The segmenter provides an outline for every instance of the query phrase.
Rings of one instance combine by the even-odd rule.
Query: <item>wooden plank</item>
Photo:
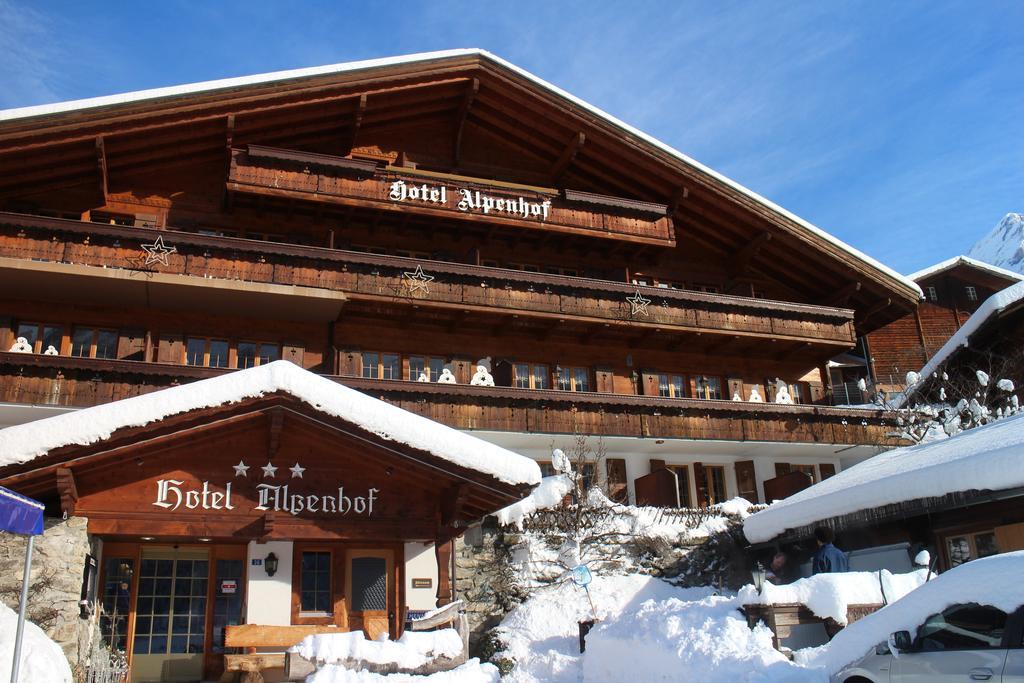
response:
[[[343,633],[348,632],[335,626],[315,625],[273,625],[245,624],[225,626],[225,647],[275,647],[286,648],[297,644],[309,635],[331,633]],[[279,666],[285,666],[282,658]]]

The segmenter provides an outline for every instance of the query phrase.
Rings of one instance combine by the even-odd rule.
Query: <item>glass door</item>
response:
[[[132,683],[155,681],[188,682],[203,680],[209,565],[209,551],[205,549],[143,548],[139,568],[132,661]]]
[[[392,578],[393,556],[392,552],[387,550],[351,550],[347,552],[348,560],[348,570],[346,574],[346,595],[349,607],[349,630],[362,629],[368,639],[375,640],[382,635],[396,637],[393,601],[394,582]]]

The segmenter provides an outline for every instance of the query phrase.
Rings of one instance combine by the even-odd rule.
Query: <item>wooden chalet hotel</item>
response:
[[[860,337],[914,311],[919,287],[797,217],[608,115],[485,51],[461,50],[248,77],[0,112],[0,424],[12,425],[222,376],[283,359],[324,378],[544,463],[553,446],[569,446],[575,433],[600,437],[606,457],[594,474],[615,497],[636,499],[635,480],[670,469],[674,491],[645,486],[643,500],[697,507],[737,496],[764,501],[766,481],[799,470],[815,481],[875,452],[888,430],[877,413],[830,406],[828,359],[854,348]],[[438,465],[426,451],[375,456],[383,444],[366,425],[345,426],[286,391],[275,398],[232,398],[234,409],[192,404],[179,415],[115,425],[86,443],[38,445],[35,459],[1,461],[0,482],[46,501],[52,514],[86,515],[93,537],[102,539],[101,592],[127,586],[121,607],[131,615],[116,634],[137,664],[201,655],[212,672],[220,646],[211,629],[235,622],[358,626],[359,583],[379,565],[357,565],[360,557],[384,558],[390,570],[382,615],[394,635],[403,609],[424,610],[450,598],[448,542],[459,525],[510,502],[530,488],[463,465]],[[356,514],[328,519],[319,511],[252,512],[270,462],[279,468],[273,483],[316,484],[317,510],[342,503],[333,476],[344,461],[352,492],[379,488],[380,515],[421,515],[413,503],[433,501],[438,523],[374,527]],[[192,570],[210,572],[210,616],[168,647],[167,621],[144,615],[162,595],[142,593],[140,575]],[[202,519],[159,506],[179,494],[224,507]],[[267,543],[275,544],[276,576],[268,582]],[[285,477],[294,462],[316,480]],[[401,508],[401,487],[421,492]],[[237,580],[231,600],[215,591]],[[226,481],[239,513],[226,509]]]

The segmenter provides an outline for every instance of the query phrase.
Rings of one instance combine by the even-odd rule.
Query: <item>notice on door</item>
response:
[[[235,594],[237,591],[237,581],[233,579],[226,579],[221,581],[220,586],[220,592],[223,594]]]

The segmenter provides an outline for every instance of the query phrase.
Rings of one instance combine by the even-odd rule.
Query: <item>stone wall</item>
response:
[[[34,546],[27,617],[38,625],[62,647],[72,668],[83,664],[89,649],[90,620],[81,619],[79,605],[83,571],[86,555],[91,552],[86,518],[73,517],[66,520],[51,518],[45,520],[44,535],[35,538]],[[26,546],[26,537],[0,532],[0,600],[14,610],[18,610]]]
[[[475,653],[477,644],[484,633],[498,624],[506,613],[524,597],[517,594],[515,583],[511,578],[510,549],[518,539],[508,539],[502,531],[492,525],[484,527],[478,525],[470,528],[463,536],[456,540],[454,551],[456,570],[455,598],[464,601],[470,629],[470,650]]]

